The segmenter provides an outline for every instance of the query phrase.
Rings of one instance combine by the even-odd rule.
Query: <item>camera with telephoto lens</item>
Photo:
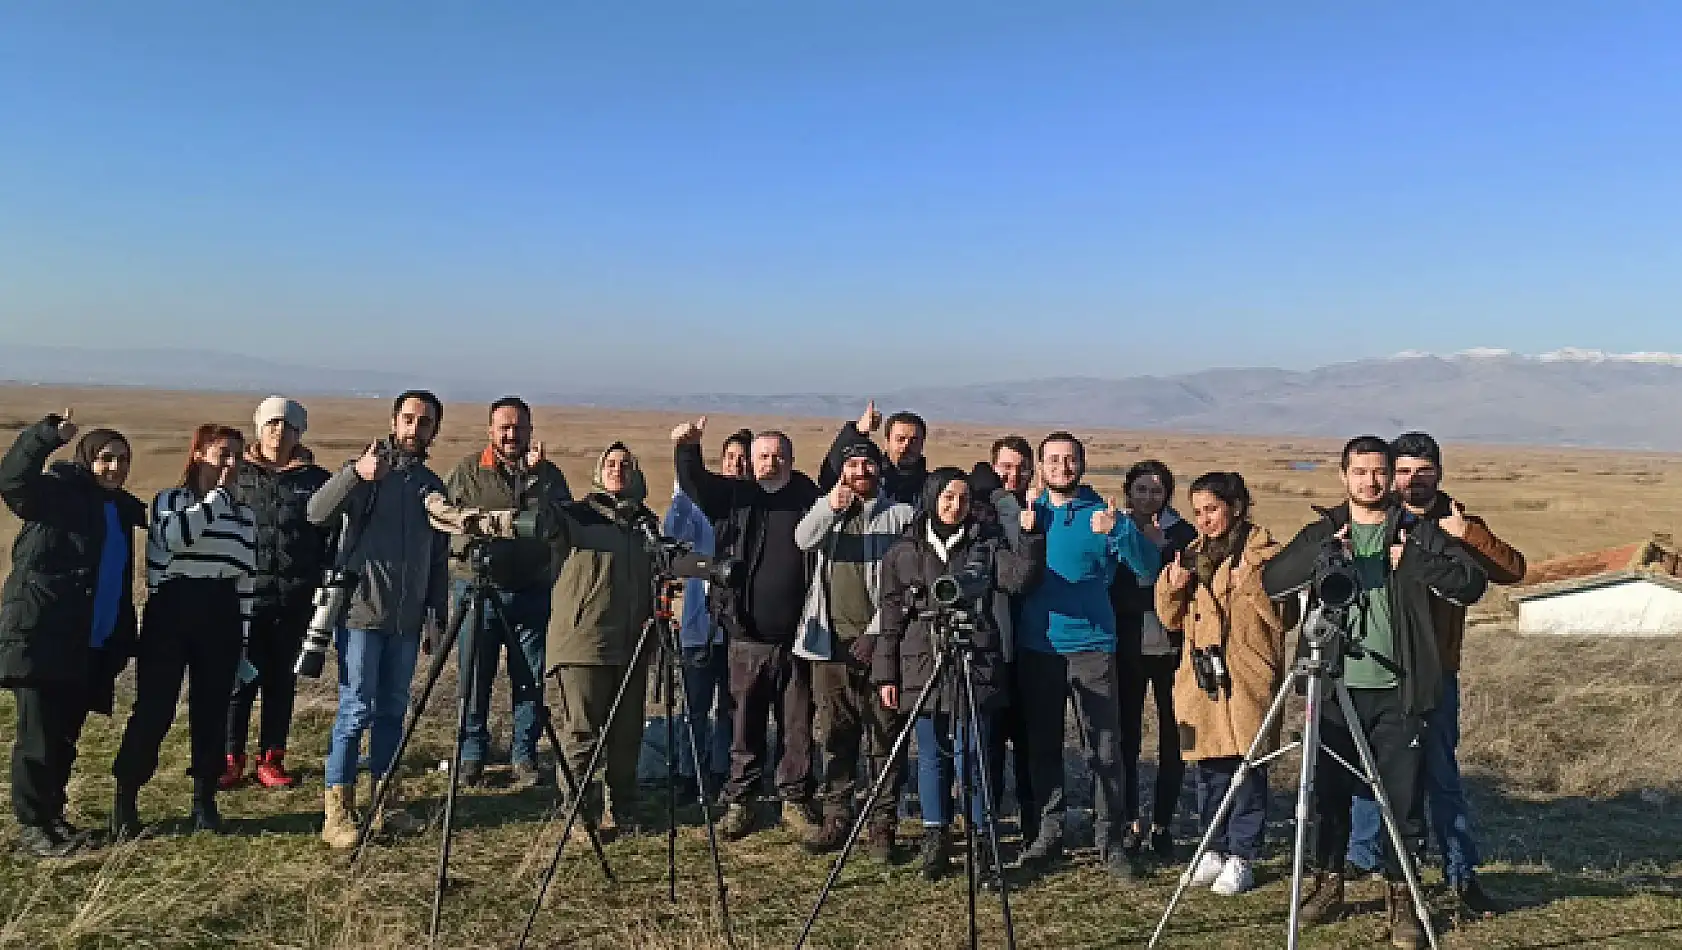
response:
[[[638,506],[621,506],[620,515],[641,534],[644,548],[654,561],[656,573],[672,578],[701,580],[721,587],[732,588],[743,579],[742,561],[727,557],[714,557],[696,553],[689,543],[667,537],[660,532],[652,516]]]
[[[1203,648],[1193,648],[1190,652],[1192,667],[1198,688],[1205,692],[1211,700],[1219,700],[1222,690],[1230,692],[1231,685],[1222,647],[1214,644]]]
[[[1315,597],[1322,606],[1331,611],[1344,611],[1355,605],[1361,589],[1360,578],[1354,561],[1342,541],[1330,540],[1322,546],[1314,568],[1312,587]]]
[[[360,578],[356,572],[343,569],[327,569],[312,599],[313,609],[294,668],[295,675],[316,679],[322,674],[327,653],[334,643],[335,632],[343,625],[353,591],[359,586]]]
[[[991,578],[985,569],[985,565],[969,564],[957,574],[947,573],[936,578],[930,588],[930,594],[937,605],[948,608],[956,607],[967,602],[979,601],[987,592],[991,585]]]

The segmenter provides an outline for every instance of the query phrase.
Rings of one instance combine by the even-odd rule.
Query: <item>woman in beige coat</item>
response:
[[[1190,502],[1199,537],[1159,577],[1156,592],[1157,612],[1164,626],[1185,631],[1185,658],[1175,675],[1174,702],[1183,758],[1192,766],[1201,818],[1205,829],[1228,790],[1275,697],[1285,670],[1285,638],[1291,618],[1266,596],[1261,583],[1261,566],[1281,549],[1267,531],[1249,520],[1251,498],[1240,474],[1216,471],[1199,477],[1191,486]],[[1265,768],[1255,768],[1244,779],[1229,815],[1194,872],[1193,883],[1231,897],[1254,887],[1251,865],[1259,856],[1266,819],[1267,781]],[[1264,752],[1278,747],[1278,726],[1264,741]],[[1218,674],[1199,683],[1198,666]]]

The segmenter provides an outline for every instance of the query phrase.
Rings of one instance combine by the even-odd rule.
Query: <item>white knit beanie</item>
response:
[[[281,419],[301,435],[307,429],[307,412],[301,404],[293,400],[276,395],[267,398],[260,403],[254,414],[255,425],[259,429],[272,420]]]

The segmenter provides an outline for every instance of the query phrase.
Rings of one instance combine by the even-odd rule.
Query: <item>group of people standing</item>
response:
[[[663,532],[742,567],[730,587],[690,579],[682,594],[682,674],[703,768],[683,755],[685,792],[721,802],[723,837],[736,840],[767,824],[759,797],[772,786],[784,821],[817,853],[844,843],[868,776],[883,776],[889,792],[866,819],[870,854],[895,861],[903,766],[887,754],[925,692],[915,733],[923,872],[935,878],[950,869],[954,790],[986,821],[978,778],[985,775],[996,812],[1010,766],[1023,836],[1021,867],[1043,872],[1063,856],[1068,804],[1063,741],[1071,712],[1094,785],[1095,838],[1103,865],[1124,881],[1175,859],[1173,822],[1188,767],[1205,827],[1230,787],[1288,668],[1288,634],[1311,601],[1314,563],[1327,542],[1347,547],[1363,579],[1354,618],[1364,650],[1345,673],[1361,722],[1328,708],[1317,802],[1317,871],[1304,912],[1310,923],[1342,914],[1345,867],[1386,868],[1396,944],[1421,940],[1396,868],[1411,855],[1383,854],[1372,807],[1329,755],[1353,759],[1351,730],[1365,732],[1409,842],[1420,843],[1427,810],[1457,891],[1473,910],[1488,910],[1455,761],[1459,647],[1466,609],[1492,580],[1511,584],[1524,574],[1524,558],[1440,490],[1441,449],[1425,434],[1351,440],[1340,457],[1346,499],[1283,546],[1256,522],[1242,475],[1210,471],[1189,484],[1186,516],[1174,507],[1175,475],[1156,460],[1129,469],[1119,503],[1087,485],[1085,445],[1071,433],[1000,438],[973,468],[928,467],[925,421],[909,412],[883,418],[873,405],[839,432],[815,480],[796,470],[792,441],[782,432],[731,432],[708,468],[702,419],[673,430],[675,485]],[[195,432],[181,479],[146,506],[124,490],[132,449],[110,429],[83,434],[70,462],[46,463],[78,434],[67,412],[25,429],[0,465],[0,495],[23,522],[0,608],[0,681],[18,696],[11,790],[25,850],[46,858],[88,846],[91,836],[64,822],[64,791],[87,712],[112,713],[115,677],[135,659],[136,699],[116,761],[112,831],[138,833],[137,792],[154,774],[184,676],[190,683],[194,827],[220,831],[215,794],[248,781],[246,745],[254,695],[264,698],[254,781],[275,788],[297,784],[284,765],[299,643],[324,568],[352,571],[358,580],[336,638],[340,700],[325,768],[324,840],[338,848],[354,844],[360,748],[374,782],[391,770],[418,655],[431,652],[471,577],[463,540],[438,529],[478,511],[546,510],[544,538],[503,537],[486,544],[487,572],[498,599],[482,643],[465,629],[460,649],[478,651],[461,766],[467,784],[486,782],[491,691],[504,651],[514,689],[511,764],[519,788],[551,782],[537,749],[552,690],[567,760],[577,773],[604,742],[605,777],[585,787],[587,821],[635,827],[642,703],[628,702],[606,722],[620,683],[642,696],[648,658],[633,649],[659,598],[641,526],[653,519],[640,462],[622,442],[603,450],[580,500],[533,437],[530,407],[512,396],[490,406],[487,444],[440,479],[425,465],[444,410],[432,394],[414,390],[394,400],[390,434],[332,474],[311,462],[302,405],[272,396],[255,413],[256,439],[213,425]],[[1266,770],[1249,771],[1194,880],[1228,896],[1252,889],[1269,807]],[[953,681],[931,682],[941,645],[927,591],[939,576],[983,576],[987,589],[968,606],[977,729],[961,713]],[[1160,725],[1153,800],[1144,807],[1139,762],[1148,694]],[[131,597],[132,532],[145,529],[148,598],[138,623]],[[395,782],[379,827],[412,827]],[[1188,656],[1221,656],[1218,681],[1200,683]]]

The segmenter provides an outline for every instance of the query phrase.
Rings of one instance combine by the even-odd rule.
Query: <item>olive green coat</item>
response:
[[[1185,631],[1184,655],[1176,674],[1173,697],[1183,759],[1190,761],[1244,756],[1260,729],[1285,673],[1285,639],[1297,613],[1294,599],[1284,604],[1270,601],[1261,584],[1261,566],[1282,548],[1262,527],[1251,525],[1241,558],[1224,560],[1206,585],[1194,579],[1189,590],[1175,590],[1169,582],[1169,570],[1163,570],[1156,587],[1156,613],[1165,628]],[[1193,649],[1222,644],[1232,688],[1215,700],[1198,687],[1190,656]],[[1277,725],[1266,739],[1261,750],[1269,753],[1279,746],[1279,730]],[[1187,548],[1188,560],[1194,560],[1207,542],[1201,537]]]
[[[545,658],[549,674],[562,665],[624,665],[630,662],[638,637],[653,613],[651,583],[654,566],[635,527],[615,515],[610,497],[596,492],[580,502],[553,506],[550,511],[558,514],[554,530],[552,563],[558,565],[546,642]],[[642,513],[650,519],[655,516],[643,506]]]

